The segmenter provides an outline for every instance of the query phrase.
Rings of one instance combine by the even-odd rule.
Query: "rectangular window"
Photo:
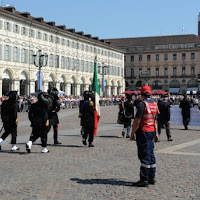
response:
[[[65,39],[62,39],[61,41],[61,45],[65,45]]]
[[[147,55],[147,61],[150,61],[151,59],[151,55]]]
[[[191,53],[191,59],[195,59],[195,53]]]
[[[150,68],[147,68],[147,75],[150,76],[151,76],[151,72]]]
[[[59,68],[59,55],[56,55],[55,60],[55,67],[58,68]]]
[[[168,76],[168,68],[164,68],[164,76]]]
[[[61,59],[61,68],[65,68],[64,63],[64,56],[62,56]]]
[[[159,56],[160,55],[156,54],[156,61],[159,61]]]
[[[168,60],[168,54],[164,54],[164,60]]]
[[[33,37],[33,39],[35,35],[35,31],[32,29],[30,29],[29,32],[30,37]]]
[[[156,77],[160,76],[159,75],[159,68],[156,68]]]
[[[52,67],[53,67],[53,54],[50,54],[49,59],[49,66]]]
[[[9,22],[5,22],[4,27],[5,30],[11,31],[11,24]]]
[[[18,33],[19,33],[19,26],[17,24],[13,24],[13,32]]]
[[[195,75],[195,67],[191,67],[191,75]]]
[[[30,64],[34,64],[34,57],[33,59],[34,51],[32,50],[30,50],[29,55],[29,62]]]
[[[173,76],[176,76],[177,74],[177,68],[175,67],[173,67]]]
[[[39,30],[37,33],[37,39],[41,39],[41,32]]]
[[[60,38],[58,37],[56,37],[55,41],[58,45],[60,42]]]
[[[45,32],[43,35],[43,39],[44,41],[48,41],[48,36]]]
[[[10,46],[9,45],[5,45],[5,50],[4,48],[5,53],[4,58],[5,60],[9,60],[10,54]]]
[[[177,60],[177,54],[173,54],[173,60]]]
[[[22,33],[22,35],[26,35],[27,33],[26,27],[22,27],[21,35]]]
[[[22,63],[26,63],[27,61],[27,50],[26,49],[22,49],[21,52],[21,61]]]
[[[131,77],[134,77],[134,69],[131,69]]]
[[[50,35],[50,40],[49,38],[50,42],[54,42],[54,38],[53,35]]]
[[[186,54],[184,53],[182,53],[182,60],[185,60],[186,58]]]
[[[182,74],[183,76],[186,75],[186,71],[185,67],[182,67]]]
[[[139,61],[142,61],[142,55],[139,55]]]
[[[134,61],[134,56],[131,56],[131,61]]]
[[[140,68],[139,71],[139,77],[143,76],[142,75],[142,68]]]

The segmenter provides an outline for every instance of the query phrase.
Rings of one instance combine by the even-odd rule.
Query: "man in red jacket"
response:
[[[140,180],[137,182],[132,184],[133,186],[142,187],[147,187],[149,183],[150,184],[155,184],[156,161],[154,154],[154,141],[157,142],[159,140],[157,128],[157,118],[158,108],[156,102],[155,104],[153,100],[151,97],[151,88],[146,85],[141,88],[141,97],[143,101],[138,104],[137,111],[134,122],[132,127],[131,138],[129,139],[134,140],[135,138],[135,132],[136,134],[136,139],[138,150],[138,156],[141,162],[140,175]]]

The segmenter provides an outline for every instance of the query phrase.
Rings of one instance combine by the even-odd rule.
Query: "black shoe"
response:
[[[168,141],[173,141],[173,139],[172,138],[168,138]]]
[[[132,183],[132,186],[139,187],[148,187],[148,182],[143,180],[140,180],[137,182]]]
[[[130,138],[130,135],[126,135],[126,138]]]
[[[86,139],[82,139],[82,141],[83,145],[87,145]]]
[[[26,150],[29,154],[31,151],[31,150],[28,144],[26,144]]]
[[[122,131],[122,136],[124,137],[125,136],[125,132]]]
[[[91,143],[90,142],[88,146],[91,147],[93,147],[96,146]]]
[[[154,185],[156,182],[155,178],[150,178],[148,181],[149,184]]]
[[[2,150],[1,147],[0,145],[0,150]]]
[[[62,144],[62,143],[58,141],[54,141],[54,145]]]

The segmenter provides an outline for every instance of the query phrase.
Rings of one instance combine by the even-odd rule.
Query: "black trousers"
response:
[[[184,116],[182,116],[183,122],[185,129],[188,125],[190,120],[190,117]]]
[[[53,126],[54,136],[53,134],[54,142],[56,142],[58,141],[58,124],[54,125],[52,125]],[[49,124],[48,131],[49,132],[51,128],[51,124],[50,126]]]
[[[48,131],[47,127],[44,127],[39,126],[35,127],[32,127],[32,132],[30,137],[30,141],[35,142],[40,136],[41,140],[41,144],[42,142],[41,146],[43,147],[46,147],[47,145],[47,135]]]
[[[85,129],[84,127],[84,133],[82,137],[87,140],[88,135],[89,135],[88,142],[91,144],[93,142],[94,136],[94,128],[90,127],[86,127]]]
[[[17,132],[17,124],[15,122],[13,123],[8,122],[4,122],[3,126],[4,126],[5,131],[2,135],[1,137],[4,141],[6,139],[9,134],[11,134],[11,144],[16,144]]]
[[[161,130],[164,124],[165,127],[167,138],[171,138],[170,125],[167,121],[162,121],[158,120],[158,130],[159,136],[161,134]]]

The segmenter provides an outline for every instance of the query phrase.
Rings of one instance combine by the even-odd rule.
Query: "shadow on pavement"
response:
[[[178,128],[174,128],[170,127],[170,129],[178,130],[182,130],[186,132],[189,131],[200,131],[200,130],[195,129],[191,129],[189,126],[188,130],[186,130],[183,128],[184,129]]]
[[[0,153],[5,153],[12,154],[16,154],[23,155],[27,153],[27,152],[14,151],[8,150],[1,150]]]
[[[82,179],[76,178],[72,178],[70,180],[78,182],[76,183],[85,184],[100,184],[111,185],[126,186],[131,186],[132,184],[132,182],[128,182],[120,180],[114,179]]]
[[[56,145],[52,144],[47,144],[47,148],[48,146],[57,147],[70,147],[81,148],[84,146],[72,145],[64,145],[62,144],[58,145],[60,144]],[[41,144],[34,144],[32,145],[37,145],[41,146]]]
[[[115,136],[98,136],[96,137],[105,138],[119,138],[121,137]]]

